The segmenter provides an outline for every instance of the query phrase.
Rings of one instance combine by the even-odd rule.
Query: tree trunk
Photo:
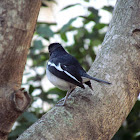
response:
[[[112,20],[110,24],[109,29],[106,35],[103,43],[101,52],[98,55],[89,72],[93,76],[112,82],[112,85],[108,85],[102,84],[92,81],[93,91],[91,91],[87,86],[86,89],[77,88],[72,94],[67,103],[67,106],[61,107],[55,107],[52,109],[39,120],[34,124],[19,137],[18,140],[33,140],[37,139],[46,140],[44,139],[51,140],[110,140],[117,131],[130,112],[136,101],[140,90],[140,0],[118,0],[115,7]]]
[[[28,94],[23,90],[25,89],[20,89],[22,78],[23,73],[26,61],[28,50],[29,49],[34,30],[38,14],[40,8],[41,0],[36,0],[36,3],[32,0],[5,0],[0,0],[0,140],[4,140],[7,139],[7,136],[16,120],[21,113],[26,109],[30,102],[30,98]]]

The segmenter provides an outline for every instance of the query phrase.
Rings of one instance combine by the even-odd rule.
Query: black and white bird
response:
[[[108,84],[112,84],[110,83],[105,81],[92,77],[85,72],[87,71],[84,70],[76,59],[65,51],[65,49],[58,43],[51,43],[48,48],[50,56],[49,60],[47,64],[46,72],[48,80],[54,85],[60,89],[62,90],[66,90],[67,92],[63,104],[57,104],[60,105],[65,105],[68,97],[74,89],[78,86],[84,89],[85,88],[83,84],[85,84],[89,86],[92,90],[92,88],[90,80],[94,80],[98,82]]]

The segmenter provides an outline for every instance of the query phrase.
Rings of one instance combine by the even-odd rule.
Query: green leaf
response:
[[[70,19],[68,23],[63,26],[60,32],[61,33],[63,33],[67,31],[72,23],[74,21],[78,18],[76,17],[71,19]]]
[[[65,33],[63,33],[62,32],[61,37],[66,43],[68,41],[67,37]]]
[[[98,29],[99,30],[107,26],[107,24],[102,23],[99,23],[95,24],[94,28]]]
[[[27,125],[27,123],[22,123],[22,125],[16,127],[16,129],[11,132],[9,135],[9,136],[11,138],[11,137],[14,137],[16,139],[21,133],[23,133],[27,128],[30,125]],[[16,137],[16,138],[15,137]]]
[[[95,39],[93,42],[94,47],[95,46],[97,46],[102,43],[101,42],[99,39]]]
[[[96,22],[94,23],[99,23],[99,19],[102,17],[100,15],[99,17],[98,10],[92,7],[88,7],[88,11],[92,12],[88,15],[88,17],[86,18],[91,19],[89,20]]]
[[[112,12],[114,8],[111,6],[104,6],[102,9],[112,13]]]
[[[33,47],[35,47],[35,49],[40,50],[43,48],[43,45],[41,40],[35,40],[34,43]]]
[[[24,112],[22,115],[28,122],[33,123],[37,121],[39,119],[32,113],[28,112]]]
[[[98,15],[98,10],[93,7],[88,7],[88,11],[89,11],[97,15]]]
[[[61,93],[66,93],[66,92],[61,90],[57,88],[53,88],[51,89],[46,93],[49,94],[58,94],[59,95]]]
[[[32,93],[35,89],[36,88],[32,85],[30,85],[29,90],[29,94],[33,94]]]
[[[79,3],[75,3],[77,4],[72,4],[67,6],[60,10],[62,11],[75,6],[80,5],[82,4]]]
[[[42,37],[47,38],[51,37],[55,34],[53,32],[47,24],[40,24],[42,25],[38,26],[37,31],[37,33],[41,35]]]
[[[57,23],[55,22],[48,22],[38,21],[37,24],[37,26],[40,26],[42,24],[47,24],[49,26],[53,25],[57,25]]]

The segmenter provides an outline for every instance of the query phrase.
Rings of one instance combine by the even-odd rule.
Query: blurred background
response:
[[[8,140],[14,140],[24,131],[31,125],[35,122],[44,114],[54,106],[56,102],[65,96],[66,92],[62,91],[55,87],[48,81],[45,73],[46,63],[49,58],[48,49],[47,47],[50,43],[57,42],[61,43],[69,53],[76,57],[85,70],[88,71],[95,58],[97,54],[100,50],[105,34],[107,31],[109,23],[111,19],[114,6],[115,6],[116,0],[72,0],[68,1],[64,0],[42,0],[42,4],[39,15],[33,39],[31,45],[27,60],[23,77],[22,85],[28,92],[32,98],[32,102],[30,106],[27,111],[22,114],[18,119],[14,126],[12,131],[9,136]],[[140,101],[138,100],[131,112],[118,131],[112,140],[140,140]]]

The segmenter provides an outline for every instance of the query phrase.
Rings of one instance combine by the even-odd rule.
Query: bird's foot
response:
[[[73,89],[69,92],[68,90],[66,96],[57,102],[56,106],[65,106],[68,98],[70,94],[71,94],[74,89]],[[63,103],[61,104],[57,104],[60,102],[63,101]]]
[[[65,97],[61,99],[56,103],[58,104],[60,102],[65,100]]]
[[[57,102],[55,106],[65,106],[65,102],[64,101],[65,101],[65,97],[63,98]],[[57,104],[60,102],[62,101],[64,102],[61,104]]]
[[[57,107],[64,106],[66,105],[63,103],[62,104],[58,104],[54,105]]]

